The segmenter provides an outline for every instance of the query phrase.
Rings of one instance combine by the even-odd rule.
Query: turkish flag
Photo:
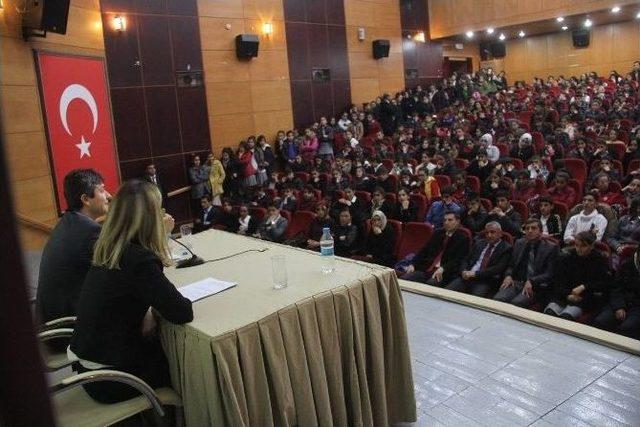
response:
[[[36,52],[41,95],[47,131],[51,162],[56,191],[57,204],[60,212],[64,211],[67,206],[64,196],[64,177],[69,171],[79,168],[93,168],[103,176],[106,187],[110,192],[115,192],[120,182],[109,99],[104,62],[103,58],[64,55],[46,52]]]

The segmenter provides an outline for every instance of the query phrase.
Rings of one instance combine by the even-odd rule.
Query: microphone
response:
[[[194,254],[187,246],[176,239],[170,236],[169,237],[170,239],[184,248],[191,254],[191,258],[179,261],[175,264],[177,269],[191,267],[201,265],[205,263],[203,259]]]

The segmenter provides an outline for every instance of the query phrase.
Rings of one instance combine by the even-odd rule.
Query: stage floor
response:
[[[426,296],[403,292],[410,340],[419,422],[402,426],[532,426],[539,427],[562,426],[640,426],[640,357],[577,338],[488,312]]]

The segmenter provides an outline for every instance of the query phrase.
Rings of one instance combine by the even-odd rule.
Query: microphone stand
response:
[[[191,258],[179,261],[175,264],[177,269],[191,267],[201,265],[205,263],[203,259],[194,254],[187,246],[176,239],[170,236],[169,237],[170,239],[184,248],[191,254]]]

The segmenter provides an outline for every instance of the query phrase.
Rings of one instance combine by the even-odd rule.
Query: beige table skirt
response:
[[[189,325],[180,326],[163,324],[162,339],[170,366],[173,386],[183,398],[187,426],[345,426],[350,425],[383,426],[402,421],[416,421],[416,411],[410,357],[402,297],[395,273],[387,269],[375,269],[372,273],[346,284],[301,300],[236,330],[212,337]]]

